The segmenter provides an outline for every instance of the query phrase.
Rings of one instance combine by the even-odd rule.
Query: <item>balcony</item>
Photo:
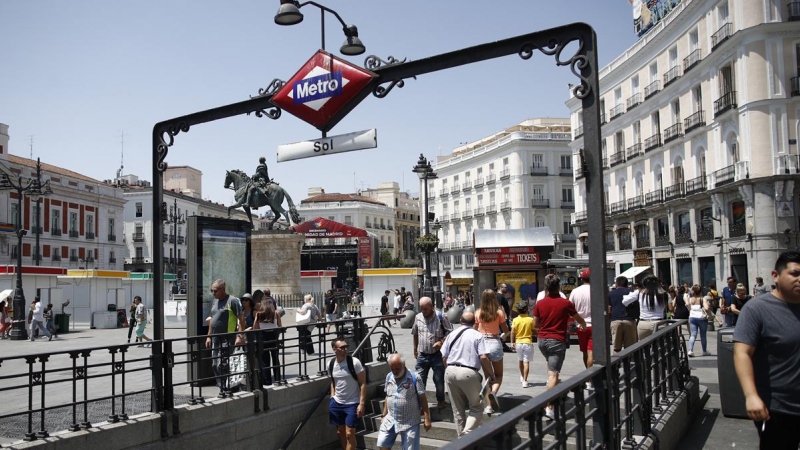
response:
[[[494,204],[490,204],[488,208],[487,209],[487,214],[492,215],[498,214],[497,213],[497,206]]]
[[[749,162],[745,161],[741,161],[732,165],[731,165],[718,170],[712,173],[709,182],[712,188],[717,188],[731,183],[749,178]]]
[[[500,204],[501,211],[510,211],[511,209],[511,202],[509,201],[505,201]]]
[[[655,243],[656,247],[659,247],[666,246],[670,245],[669,236],[667,235],[657,235],[655,238]]]
[[[645,100],[649,98],[654,95],[660,91],[660,84],[659,80],[655,80],[647,86],[646,86],[644,90],[644,94]]]
[[[534,208],[549,208],[550,204],[549,199],[541,197],[535,197],[531,199],[531,207]]]
[[[583,210],[585,211],[579,211],[575,212],[573,216],[574,218],[573,223],[582,223],[587,221],[587,211]]]
[[[185,240],[185,237],[183,236],[178,236],[177,239],[178,239],[177,243],[180,244],[184,244]]]
[[[484,186],[485,182],[484,178],[480,177],[476,180],[474,187],[477,188]]]
[[[390,249],[394,249],[394,243],[390,243],[392,242],[388,243],[388,248]]]
[[[42,256],[40,254],[34,253],[32,256],[32,260],[35,261],[40,261],[42,260]]]
[[[616,244],[615,240],[612,234],[612,236],[607,235],[606,238],[606,250],[609,251],[615,251],[616,249]]]
[[[563,209],[574,209],[575,207],[574,201],[572,200],[564,200],[562,199],[560,208]]]
[[[477,217],[481,217],[485,215],[485,208],[483,207],[478,207],[475,211],[475,216]]]
[[[698,64],[701,60],[701,49],[698,48],[691,52],[684,60],[684,74],[688,72],[692,68]]]
[[[675,244],[683,244],[692,243],[691,233],[689,231],[683,232],[677,232],[676,230],[675,239]]]
[[[625,162],[625,152],[623,151],[617,151],[619,152],[613,153],[610,157],[609,161],[610,163],[610,167],[613,167],[617,165]]]
[[[107,235],[109,243],[110,242],[116,242],[116,235],[112,234]]]
[[[664,188],[664,201],[666,202],[682,198],[685,196],[685,190],[684,183],[678,183]]]
[[[466,219],[464,220],[471,219],[473,216],[473,211],[470,209],[463,211],[462,214],[462,219]]]
[[[642,103],[642,94],[637,92],[626,100],[626,107],[628,111],[629,111],[641,103]]]
[[[494,184],[496,181],[496,176],[493,174],[489,174],[486,178],[486,183],[487,185]]]
[[[460,212],[456,210],[457,211],[454,211],[451,217],[451,220],[454,221],[459,221],[461,220],[461,216]]]
[[[69,230],[69,234],[68,232],[70,238],[77,238],[79,237],[79,233],[78,231],[73,229],[74,230]]]
[[[680,66],[674,66],[666,72],[663,76],[664,80],[663,82],[664,88],[675,81],[680,78],[681,74],[681,70]]]
[[[574,138],[576,139],[584,134],[584,128],[583,126],[579,126],[575,128]]]
[[[133,232],[132,238],[134,242],[144,242],[145,238],[144,233],[140,232],[135,232],[134,234]],[[72,233],[72,231],[71,230],[70,233],[70,237]]]
[[[470,191],[472,188],[472,182],[470,181],[465,181],[462,185],[462,190],[465,192]]]
[[[35,227],[31,227],[31,233],[34,235],[41,235],[43,232],[42,227],[37,227],[33,226]]]
[[[450,191],[452,193],[450,194],[455,194],[459,193],[461,189],[460,187],[461,186],[457,184],[453,186]]]
[[[385,231],[386,227],[385,224],[381,223],[378,227],[377,225],[376,228],[384,229]]]
[[[186,265],[186,258],[178,258],[178,265]]]
[[[712,241],[714,238],[714,232],[712,226],[704,226],[700,225],[696,227],[697,237],[697,241],[699,242]]]
[[[51,228],[50,231],[51,236],[61,236],[62,234],[62,230],[59,228]]]
[[[428,200],[434,200],[435,198],[435,192],[429,192],[428,195]]]
[[[644,143],[644,152],[648,152],[660,147],[661,145],[661,133],[656,133],[656,134],[646,139]]]
[[[800,20],[800,2],[792,2],[787,5],[788,11],[788,21],[796,21]]]
[[[387,230],[394,230],[394,227],[391,225],[387,225]],[[179,241],[179,243],[184,243],[182,242],[183,238],[181,237]]]
[[[721,115],[730,110],[737,108],[736,95],[736,91],[732,91],[725,94],[714,102],[714,110],[715,118]]]
[[[440,197],[446,197],[450,194],[449,193],[448,189],[440,189],[439,193]]]
[[[637,249],[643,249],[650,248],[650,240],[649,236],[641,236],[636,238],[637,244]]]
[[[573,243],[577,241],[577,236],[573,233],[565,233],[561,235],[561,238],[562,242],[567,243]]]
[[[559,168],[559,175],[562,176],[567,176],[571,177],[573,173],[573,167],[569,166],[567,167],[563,166]]]
[[[644,208],[644,197],[641,195],[639,195],[634,197],[627,200],[627,210],[630,211],[640,210]]]
[[[664,144],[679,138],[683,136],[682,124],[679,122],[669,127],[664,130]]]
[[[576,169],[574,173],[574,178],[577,179],[575,180],[584,178],[584,174],[582,170],[579,168],[577,169]]]
[[[78,256],[76,255],[70,255],[69,260],[71,262],[78,262],[79,260]]]
[[[775,157],[775,175],[781,175],[796,174],[800,173],[800,156],[796,155],[782,155]]]
[[[609,215],[614,215],[624,213],[626,210],[626,203],[625,199],[620,201],[609,204]]]
[[[372,223],[368,222],[365,223],[365,228],[371,228],[373,227]]]
[[[741,237],[747,235],[746,228],[746,224],[743,222],[739,223],[729,223],[729,237]]]
[[[144,264],[145,260],[144,257],[132,257],[131,260],[131,264]],[[73,257],[75,258],[74,261],[77,261],[77,256]],[[73,260],[71,256],[70,258],[71,262]]]
[[[684,120],[684,125],[685,133],[687,134],[695,129],[703,127],[706,125],[704,110],[701,110],[691,115]]]
[[[15,247],[15,249],[12,249],[11,254],[11,258],[12,260],[16,260],[18,257],[18,252]]]
[[[626,157],[627,159],[631,159],[644,154],[641,143],[636,143],[626,149]]]
[[[625,113],[624,105],[623,104],[619,104],[609,110],[609,115],[610,119],[609,120],[611,121]]]
[[[88,230],[85,234],[86,239],[89,240],[94,240],[95,238],[95,234],[92,232],[88,232]]]
[[[685,195],[688,196],[706,191],[706,175],[700,175],[702,176],[687,181],[685,184]]]
[[[621,235],[619,239],[619,250],[631,250],[632,248],[632,240],[630,235],[628,234],[624,234],[626,235]]]
[[[711,40],[712,50],[713,51],[720,45],[728,39],[732,34],[732,23],[725,23],[722,27],[711,36]]]
[[[450,220],[450,216],[447,214],[443,214],[440,218],[440,222],[443,223],[448,223]]]
[[[647,207],[660,204],[663,202],[663,193],[661,189],[652,191],[645,194],[645,206]]]
[[[504,170],[500,172],[500,180],[508,180],[510,177],[510,169],[504,169]]]
[[[544,163],[539,162],[535,162],[531,167],[530,171],[530,175],[533,176],[544,176],[548,175],[548,167],[544,165]]]
[[[61,257],[60,254],[53,253],[51,256],[51,260],[60,262],[61,261]]]
[[[171,234],[169,237],[168,241],[171,245],[172,244],[176,243],[176,236]]]
[[[472,247],[472,243],[469,241],[465,240],[460,242],[462,248],[467,249],[465,248],[470,248]]]
[[[115,257],[109,257],[108,263],[111,264],[116,264],[117,260]]]
[[[796,96],[800,96],[800,77],[795,76],[797,77],[794,77],[790,78],[790,90],[791,94],[790,94],[792,97]]]

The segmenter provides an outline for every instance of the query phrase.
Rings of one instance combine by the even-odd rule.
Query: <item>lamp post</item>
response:
[[[184,224],[185,220],[183,215],[178,213],[177,202],[177,198],[174,198],[172,211],[168,214],[164,214],[165,219],[165,224],[172,225],[173,251],[173,258],[174,258],[172,266],[173,272],[177,278],[178,268],[177,245],[178,241],[177,230],[178,225]],[[166,209],[166,202],[163,209]]]
[[[437,247],[436,250],[436,278],[437,282],[434,288],[436,299],[436,303],[437,307],[441,309],[443,306],[443,299],[441,283],[440,268],[440,260],[442,249]],[[438,240],[438,234],[442,227],[441,223],[439,221],[437,217],[431,227]]]
[[[430,216],[428,212],[428,180],[437,178],[436,174],[433,170],[430,162],[425,157],[421,153],[418,162],[411,170],[417,174],[423,185],[424,200],[423,205],[424,212],[422,216],[425,230],[424,237],[429,237],[430,233],[430,223],[429,225]],[[424,245],[422,249],[424,253],[424,268],[425,270],[422,296],[433,297],[433,293],[431,280],[430,255],[435,250],[435,246]],[[441,308],[441,301],[437,301],[437,307]]]
[[[348,56],[355,56],[365,53],[365,46],[359,38],[356,25],[347,25],[337,12],[325,6],[312,1],[308,1],[301,3],[295,0],[281,0],[279,9],[274,18],[275,23],[279,25],[294,25],[303,21],[303,15],[300,11],[300,8],[309,5],[315,6],[321,10],[321,49],[325,51],[325,25],[324,14],[326,11],[334,15],[342,26],[346,39],[340,49],[341,53]]]
[[[40,161],[37,157],[37,163],[36,167],[37,177],[24,181],[22,175],[18,176],[16,182],[12,181],[8,174],[4,173],[0,179],[0,189],[16,191],[18,202],[15,229],[15,233],[17,237],[17,246],[16,283],[13,301],[13,316],[12,329],[10,335],[12,340],[22,340],[27,339],[25,309],[26,303],[23,290],[22,275],[22,239],[28,232],[22,228],[22,212],[24,195],[27,194],[35,200],[40,196],[47,195],[53,192],[48,182],[43,185],[41,183],[41,166]]]

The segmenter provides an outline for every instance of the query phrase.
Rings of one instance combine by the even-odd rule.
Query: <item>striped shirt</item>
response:
[[[437,313],[432,314],[430,318],[425,318],[422,312],[416,315],[411,332],[412,336],[417,334],[418,338],[418,343],[417,352],[425,354],[431,354],[435,353],[433,346],[436,341],[444,340],[444,337],[452,331],[452,326],[446,317],[442,314],[442,319],[440,320]]]

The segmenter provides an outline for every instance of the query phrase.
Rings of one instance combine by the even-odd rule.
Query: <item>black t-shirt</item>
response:
[[[753,298],[752,296],[748,295],[744,298],[743,299],[738,297],[739,296],[734,295],[732,298],[732,304],[736,306],[737,310],[741,312],[743,307],[747,302]]]
[[[324,302],[324,303],[326,314],[333,314],[336,306],[336,302],[333,296],[328,296],[330,297],[325,297]]]
[[[388,312],[389,308],[389,301],[388,297],[385,295],[381,297],[381,303],[380,310],[382,314],[386,314]]]
[[[498,293],[496,296],[499,304],[503,309],[507,319],[511,317],[511,311],[510,306],[507,299],[505,298],[503,294]]]
[[[686,304],[686,294],[677,294],[675,302],[675,307],[673,315],[674,319],[689,319],[689,310]]]
[[[611,320],[634,320],[628,316],[626,308],[622,302],[624,296],[629,294],[630,290],[625,287],[617,287],[608,294],[609,300],[609,304],[611,307]]]

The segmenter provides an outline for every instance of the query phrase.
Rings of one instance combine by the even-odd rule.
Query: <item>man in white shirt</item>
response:
[[[359,419],[364,416],[366,397],[366,372],[359,359],[348,355],[349,346],[344,339],[336,338],[331,344],[335,354],[335,358],[329,361],[329,374],[331,385],[330,389],[329,416],[330,423],[336,427],[342,450],[356,450],[356,427]]]
[[[584,331],[578,330],[577,333],[580,351],[582,352],[584,365],[587,369],[593,365],[593,344],[592,333],[591,310],[590,283],[590,269],[585,269],[580,274],[580,278],[584,283],[571,291],[570,300],[574,305],[576,310],[584,319],[586,323],[586,327]]]
[[[52,335],[48,329],[44,325],[44,312],[39,298],[37,295],[32,303],[31,308],[33,312],[29,335],[31,343],[35,341],[34,333],[37,329],[49,338],[48,340],[52,340]]]

